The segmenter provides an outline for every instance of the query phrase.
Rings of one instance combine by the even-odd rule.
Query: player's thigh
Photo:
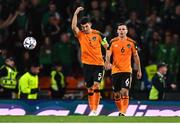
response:
[[[124,72],[126,73],[121,73],[121,78],[122,84],[121,88],[123,88],[124,92],[126,89],[129,90],[131,86],[132,77],[132,74],[128,72]]]
[[[112,81],[113,87],[112,87],[114,92],[116,93],[117,92],[121,90],[121,84],[122,86],[121,82],[122,84],[121,78],[121,74],[119,73],[114,73],[116,74],[112,74]]]
[[[93,77],[93,67],[91,65],[83,64],[83,71],[85,80],[85,84],[87,88],[88,88],[92,87],[94,82]]]
[[[104,67],[102,66],[94,66],[94,69],[93,72],[94,70],[93,79],[95,83],[100,83],[104,76]]]

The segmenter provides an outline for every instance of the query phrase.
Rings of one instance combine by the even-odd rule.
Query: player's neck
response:
[[[88,31],[83,33],[88,34],[92,33],[92,29],[91,29]]]
[[[126,40],[127,38],[127,36],[121,37],[119,35],[119,39],[122,40]]]

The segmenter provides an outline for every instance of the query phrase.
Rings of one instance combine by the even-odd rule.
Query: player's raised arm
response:
[[[82,7],[78,7],[74,13],[72,20],[72,22],[71,27],[75,35],[77,35],[79,31],[79,29],[77,25],[77,16],[80,11],[84,10],[84,8]]]

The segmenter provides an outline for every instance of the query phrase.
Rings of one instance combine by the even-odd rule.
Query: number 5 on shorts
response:
[[[102,78],[102,73],[98,73],[98,80],[99,82]]]

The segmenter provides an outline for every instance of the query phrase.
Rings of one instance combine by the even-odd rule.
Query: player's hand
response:
[[[176,84],[172,84],[170,85],[173,90],[176,90],[177,87]]]
[[[112,64],[106,61],[104,66],[105,68],[105,70],[110,70],[112,68]]]
[[[84,10],[84,8],[82,7],[78,7],[75,12],[75,14],[78,14],[79,12]]]
[[[142,75],[142,73],[139,69],[137,72],[137,79],[141,79]]]

